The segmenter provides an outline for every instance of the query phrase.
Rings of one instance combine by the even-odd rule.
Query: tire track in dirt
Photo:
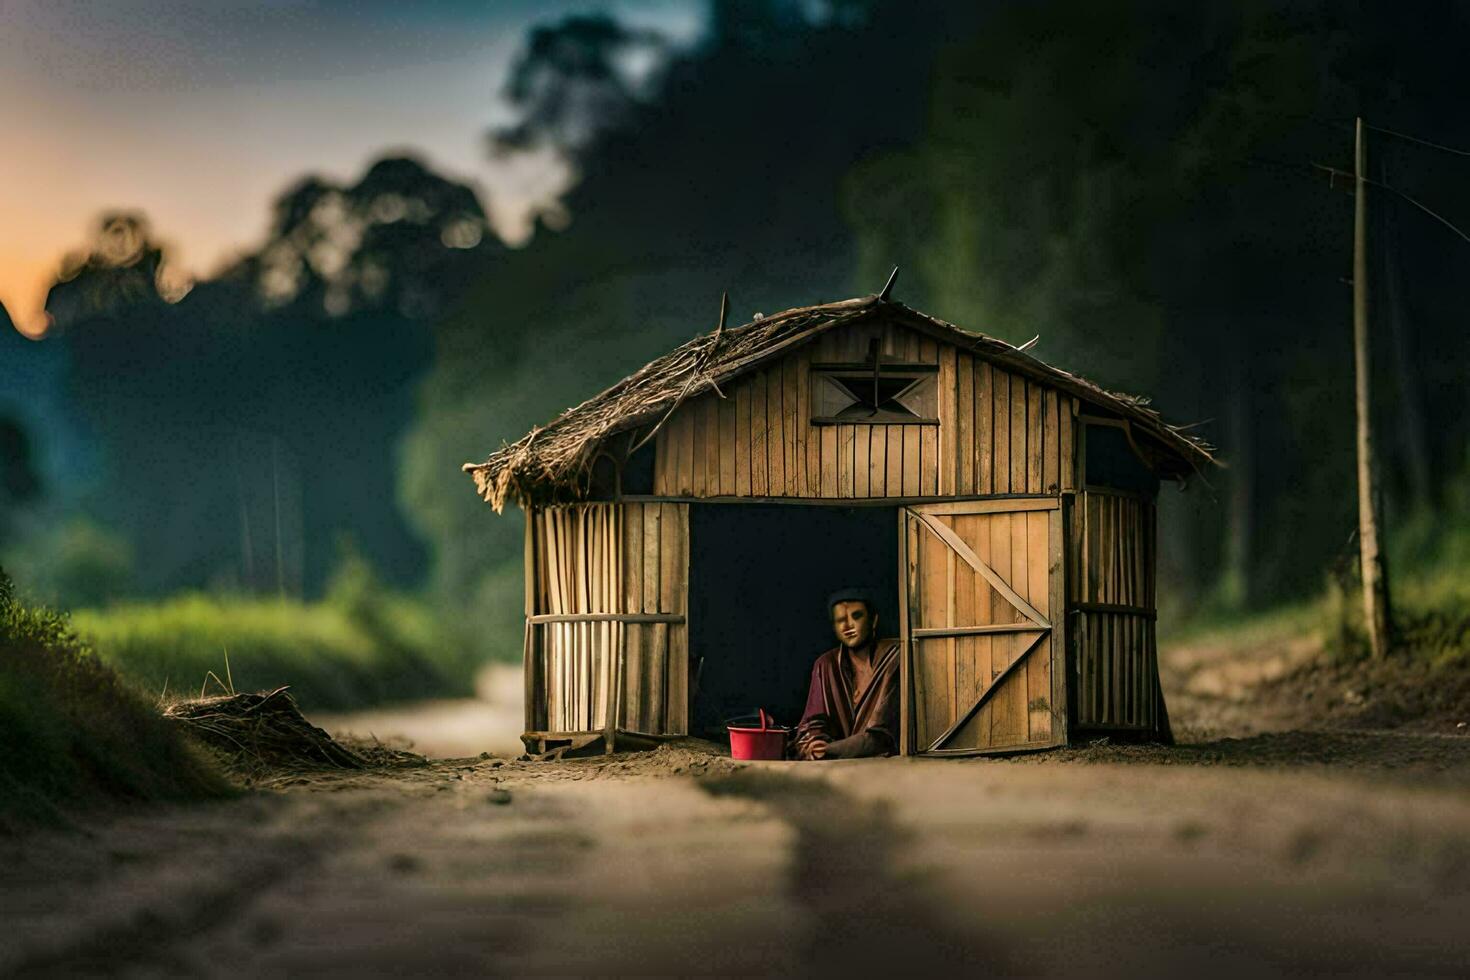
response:
[[[935,896],[920,873],[902,870],[897,856],[908,844],[912,831],[896,822],[892,806],[885,800],[862,800],[841,790],[815,770],[802,777],[766,768],[752,767],[698,781],[701,789],[716,797],[730,796],[758,801],[794,829],[795,836],[785,888],[796,903],[809,911],[811,924],[799,955],[802,976],[867,976],[883,970],[934,976],[959,970],[1014,974],[1019,968],[995,936],[959,933],[933,914]]]
[[[279,800],[248,800],[219,804],[192,812],[166,811],[145,819],[122,819],[71,839],[53,836],[49,856],[61,865],[53,870],[7,854],[4,890],[10,896],[30,891],[35,904],[24,910],[8,899],[6,916],[13,938],[0,955],[0,974],[34,976],[114,974],[131,967],[166,968],[176,972],[197,973],[178,940],[204,934],[242,915],[260,896],[293,877],[309,874],[321,859],[341,843],[335,830],[344,822],[359,822],[378,806],[376,801],[333,801],[326,806]],[[86,898],[83,908],[63,908],[47,891],[46,885],[73,885],[67,898]],[[94,840],[106,846],[88,848]],[[77,885],[89,890],[77,896]]]

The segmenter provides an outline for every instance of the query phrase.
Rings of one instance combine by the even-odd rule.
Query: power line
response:
[[[1364,123],[1365,128],[1410,142],[1422,145],[1460,156],[1470,157],[1470,150],[1459,149],[1396,131]]]
[[[1353,181],[1357,178],[1351,172],[1318,163],[1303,164],[1287,161],[1257,157],[1247,159],[1247,163],[1286,170],[1301,176],[1307,176],[1312,171],[1324,172],[1335,178],[1339,177],[1347,181]],[[1444,226],[1465,242],[1470,243],[1470,234],[1411,195],[1395,187],[1384,182],[1365,177],[1365,183],[1391,192],[1414,206]]]
[[[1386,183],[1369,178],[1362,177],[1364,183],[1381,188],[1397,195],[1440,223],[1466,242],[1470,244],[1470,235],[1449,220],[1410,195]],[[1313,163],[1312,166],[1333,176],[1340,176],[1349,180],[1358,179],[1354,174],[1318,163]]]

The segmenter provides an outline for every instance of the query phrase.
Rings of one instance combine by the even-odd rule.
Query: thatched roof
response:
[[[507,499],[522,503],[576,495],[599,449],[610,436],[657,426],[686,400],[713,389],[835,328],[866,319],[886,319],[929,334],[1015,372],[1046,383],[1132,422],[1135,430],[1153,442],[1171,471],[1184,474],[1215,463],[1210,446],[1162,420],[1146,399],[1104,389],[1087,380],[1046,364],[1008,343],[963,329],[875,295],[838,302],[793,309],[696,337],[515,442],[501,447],[482,463],[467,463],[461,468],[472,475],[479,493],[500,512]]]

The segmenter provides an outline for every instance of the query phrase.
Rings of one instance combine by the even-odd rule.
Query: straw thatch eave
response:
[[[1053,367],[1003,341],[970,332],[876,295],[838,302],[797,308],[696,337],[621,381],[491,454],[484,462],[464,464],[479,492],[499,513],[508,499],[523,505],[582,497],[594,459],[613,437],[627,432],[625,454],[651,439],[663,421],[689,399],[711,390],[723,395],[721,385],[816,339],[826,331],[872,318],[887,318],[925,333],[1014,371],[1062,390],[1132,423],[1134,430],[1156,446],[1164,471],[1180,476],[1215,463],[1209,446],[1167,423],[1140,398],[1106,390],[1085,379]]]

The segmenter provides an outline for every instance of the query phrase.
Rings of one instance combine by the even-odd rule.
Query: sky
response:
[[[697,38],[706,12],[700,0],[489,0],[478,3],[291,0],[140,0],[100,3],[69,0],[0,0],[0,298],[18,327],[30,334],[45,328],[42,304],[63,255],[84,245],[99,212],[116,209],[142,210],[182,271],[202,277],[264,238],[271,199],[306,172],[352,182],[384,151],[411,151],[446,177],[474,185],[503,235],[514,241],[532,204],[559,190],[567,175],[549,163],[494,164],[485,153],[485,133],[511,116],[499,92],[529,27],[579,12],[603,11],[685,43]]]

